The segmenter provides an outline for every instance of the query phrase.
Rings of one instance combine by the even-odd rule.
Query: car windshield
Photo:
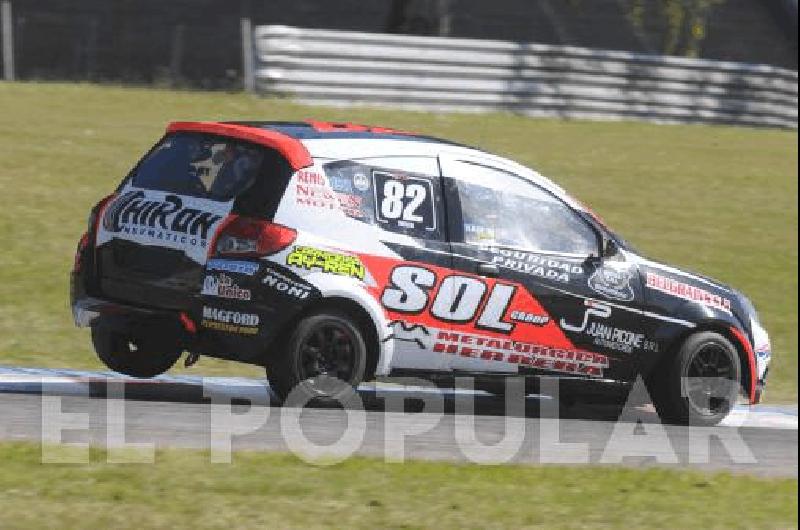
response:
[[[245,143],[213,136],[186,133],[168,136],[146,156],[134,171],[131,184],[138,187],[227,202],[252,185],[256,180],[263,161],[263,149]]]

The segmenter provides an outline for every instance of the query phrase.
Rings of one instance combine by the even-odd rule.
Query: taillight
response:
[[[235,217],[223,225],[216,239],[216,243],[213,248],[216,255],[261,256],[273,254],[282,250],[293,243],[297,235],[295,230],[284,226],[267,221],[241,217]]]
[[[96,240],[98,229],[98,224],[106,206],[117,196],[115,192],[112,194],[108,195],[99,201],[92,209],[88,218],[88,232],[94,234]]]

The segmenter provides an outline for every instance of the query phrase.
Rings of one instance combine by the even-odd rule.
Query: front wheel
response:
[[[352,395],[353,390],[364,378],[367,356],[367,349],[361,330],[351,317],[344,312],[329,310],[302,318],[291,335],[286,345],[271,355],[267,363],[267,375],[271,388],[284,401],[291,394],[304,403],[312,401],[330,402],[341,401]]]
[[[653,374],[652,397],[656,408],[662,420],[679,424],[697,426],[714,426],[724,419],[735,404],[740,391],[741,367],[737,350],[730,341],[718,333],[710,332],[700,332],[688,337],[681,347],[677,356],[665,365],[666,370]]]

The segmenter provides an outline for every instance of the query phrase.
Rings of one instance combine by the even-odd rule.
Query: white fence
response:
[[[332,105],[363,104],[440,111],[509,111],[532,116],[601,119],[640,119],[662,122],[697,122],[797,128],[797,72],[770,66],[638,54],[573,47],[480,40],[409,36],[306,29],[283,26],[262,26],[255,28],[256,86],[261,93],[287,95],[301,101]]]

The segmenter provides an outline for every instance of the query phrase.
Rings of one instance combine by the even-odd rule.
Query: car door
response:
[[[385,156],[332,161],[319,161],[345,216],[373,228],[370,232],[343,231],[342,225],[331,228],[339,233],[330,235],[357,254],[366,265],[374,284],[367,287],[386,312],[391,330],[389,337],[393,353],[391,364],[392,370],[449,370],[449,356],[432,350],[435,338],[449,329],[449,322],[435,316],[452,288],[443,280],[452,274],[451,251],[447,236],[446,211],[436,157],[408,156]]]
[[[621,325],[630,315],[615,307],[641,299],[641,287],[635,268],[620,255],[613,259],[601,259],[602,233],[588,219],[554,193],[490,159],[456,155],[441,155],[440,162],[446,193],[454,269],[486,283],[486,294],[476,320],[460,330],[479,346],[477,352],[455,356],[452,367],[460,370],[517,373],[541,373],[600,378],[629,375],[632,361],[627,342],[645,340]]]

